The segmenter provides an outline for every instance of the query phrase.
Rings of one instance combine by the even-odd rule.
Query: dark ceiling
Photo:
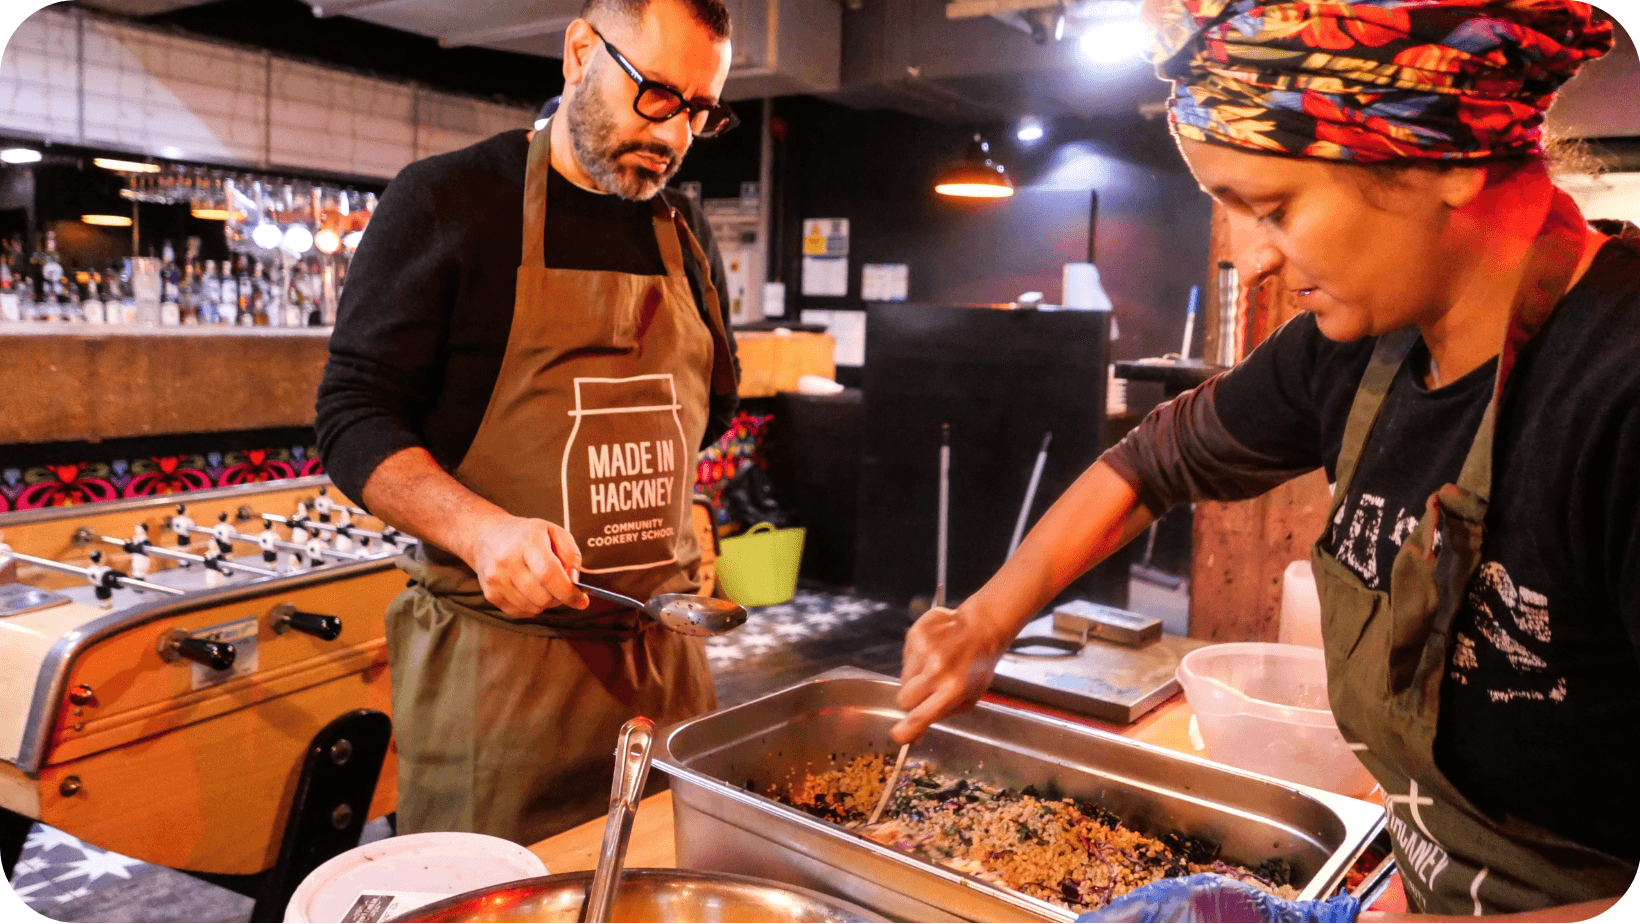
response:
[[[299,0],[227,0],[179,5],[179,0],[141,0],[89,0],[80,4],[90,9],[124,15],[142,23],[251,46],[390,79],[413,81],[434,88],[532,108],[560,92],[563,82],[557,60],[472,47],[442,49],[437,40],[347,17],[316,18],[308,4]],[[156,6],[168,8],[160,13],[130,15],[135,11]]]

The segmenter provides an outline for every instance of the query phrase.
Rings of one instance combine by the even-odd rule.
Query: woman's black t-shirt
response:
[[[1632,861],[1640,859],[1640,745],[1640,512],[1640,251],[1624,240],[1608,242],[1541,331],[1523,350],[1508,382],[1495,437],[1493,483],[1480,568],[1469,584],[1443,684],[1436,748],[1436,764],[1473,803],[1493,815],[1520,817],[1586,846]],[[1162,411],[1197,431],[1158,453],[1140,437],[1106,455],[1154,510],[1179,500],[1182,493],[1246,496],[1264,488],[1245,472],[1323,468],[1333,481],[1347,415],[1376,340],[1336,343],[1320,335],[1312,316],[1304,315],[1287,324],[1243,363],[1200,390],[1212,406]],[[1322,541],[1370,587],[1385,587],[1390,564],[1433,490],[1457,478],[1494,385],[1495,361],[1437,390],[1423,388],[1421,343],[1392,386],[1337,516]],[[1235,465],[1205,461],[1228,456]]]

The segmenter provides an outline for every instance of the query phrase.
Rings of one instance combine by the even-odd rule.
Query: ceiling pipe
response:
[[[438,41],[442,48],[452,48],[474,46],[551,34],[564,31],[579,16],[560,16],[440,37]]]
[[[385,5],[396,0],[323,0],[323,2],[317,2],[309,4],[314,16],[320,18],[326,18],[347,14],[372,7]]]

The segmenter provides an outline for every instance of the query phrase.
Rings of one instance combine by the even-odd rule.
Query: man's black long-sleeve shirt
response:
[[[446,470],[455,470],[470,447],[497,380],[513,316],[516,271],[522,259],[523,194],[528,148],[525,130],[507,131],[470,147],[406,166],[387,188],[349,268],[316,407],[319,448],[327,471],[342,493],[360,503],[364,484],[383,459],[405,448],[423,445]],[[548,267],[657,275],[666,272],[654,231],[651,206],[581,189],[554,171],[550,175],[544,247]],[[661,195],[685,217],[705,252],[717,292],[726,292],[723,262],[704,216],[685,196],[667,189]],[[713,396],[705,439],[710,444],[726,427],[737,405],[733,396]],[[685,270],[697,307],[706,319],[699,268],[685,245]],[[726,303],[720,309],[725,332],[729,324]]]

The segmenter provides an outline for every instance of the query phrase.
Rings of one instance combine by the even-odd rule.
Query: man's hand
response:
[[[552,607],[568,606],[579,609],[588,605],[588,596],[573,585],[574,575],[580,567],[582,558],[574,538],[562,526],[543,520],[501,515],[481,524],[474,532],[469,564],[473,567],[486,598],[506,614],[515,618],[531,618]]]
[[[907,634],[898,704],[909,714],[891,729],[892,738],[902,744],[919,739],[936,720],[972,708],[987,690],[993,672],[1011,637],[1005,638],[985,619],[967,605],[957,610],[934,608],[920,617]]]

